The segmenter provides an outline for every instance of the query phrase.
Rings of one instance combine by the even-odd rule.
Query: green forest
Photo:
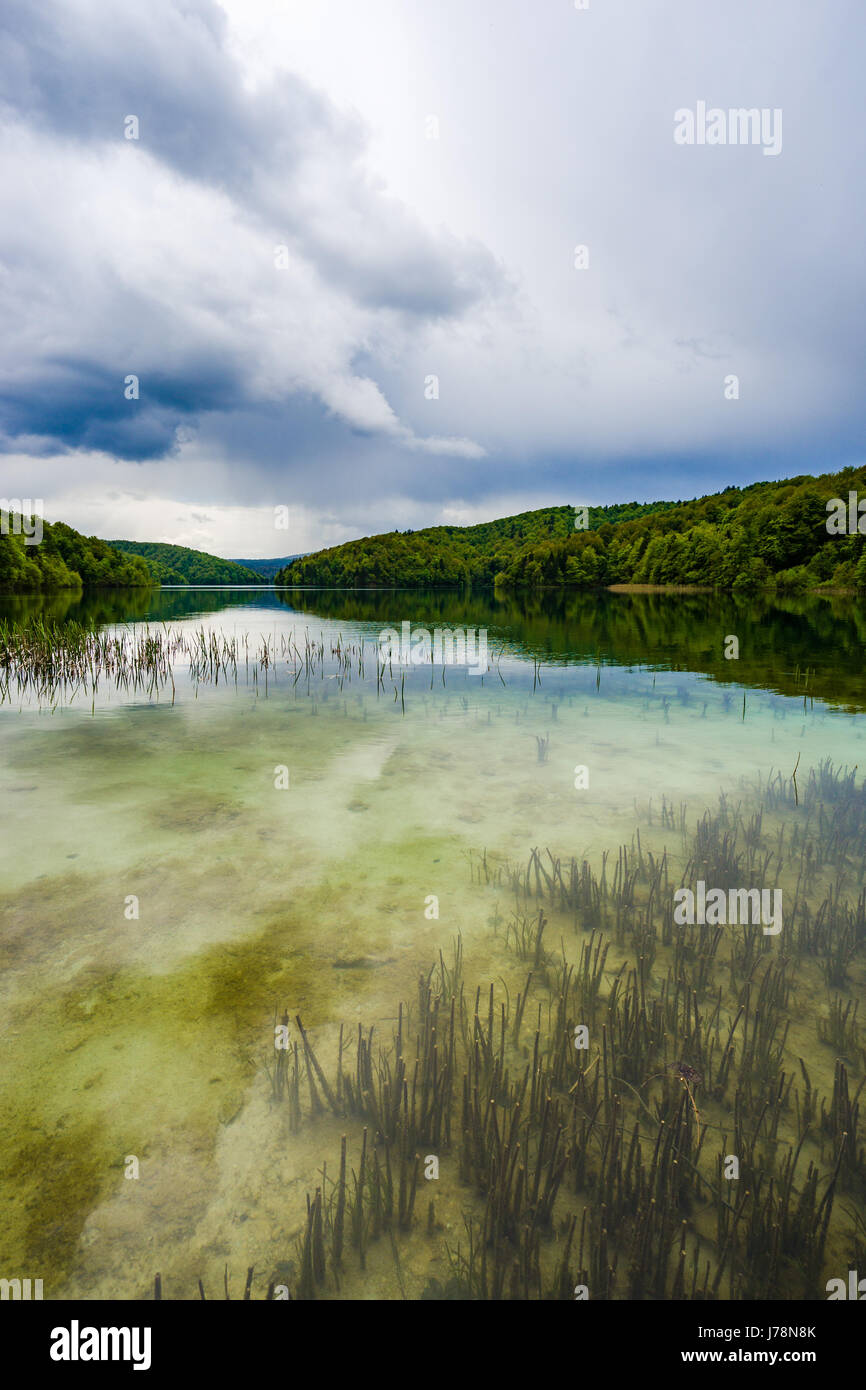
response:
[[[307,584],[340,587],[391,586],[412,587],[454,587],[469,583],[492,583],[495,576],[524,545],[565,539],[574,527],[574,509],[568,505],[525,513],[469,527],[443,526],[414,531],[388,533],[351,542],[302,557],[278,572],[273,583],[278,585]]]
[[[106,542],[95,537],[85,537],[66,524],[42,522],[42,541],[38,544],[27,544],[21,519],[14,513],[0,512],[0,593],[31,593],[48,591],[75,590],[91,587],[129,587],[152,586],[157,581],[144,559],[122,553]]]
[[[620,584],[705,586],[743,592],[765,589],[795,593],[821,588],[866,589],[866,534],[828,532],[828,502],[856,491],[866,505],[866,467],[813,477],[809,475],[726,490],[690,501],[621,504],[588,508],[588,518],[572,506],[545,509],[473,527],[434,527],[416,532],[388,533],[317,552],[294,562],[275,576],[277,585],[318,585],[345,588],[380,587],[461,587],[472,583],[510,589],[558,588],[595,589]]]
[[[75,591],[104,588],[152,588],[158,585],[268,585],[270,578],[235,562],[182,546],[159,543],[102,540],[96,537],[86,537],[64,523],[42,521],[42,538],[40,544],[27,544],[27,532],[34,533],[36,519],[23,519],[16,513],[0,512],[0,592],[7,594]]]
[[[236,562],[186,547],[164,543],[111,540],[110,545],[122,552],[141,557],[146,561],[159,583],[169,585],[214,585],[227,584],[262,585],[270,582],[266,577]]]

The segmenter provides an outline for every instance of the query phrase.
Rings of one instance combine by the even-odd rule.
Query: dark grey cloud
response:
[[[478,243],[427,231],[407,209],[373,182],[360,164],[366,136],[358,118],[344,115],[302,79],[285,71],[251,91],[227,47],[225,16],[210,0],[111,6],[110,12],[81,0],[32,5],[10,0],[0,47],[0,106],[7,134],[12,197],[4,231],[3,259],[11,274],[0,288],[0,302],[16,339],[15,362],[0,368],[0,432],[10,447],[100,450],[134,460],[173,454],[185,433],[210,413],[277,411],[289,427],[296,402],[317,401],[321,429],[334,413],[367,432],[383,431],[411,449],[420,445],[411,428],[401,425],[372,378],[354,374],[351,357],[375,331],[375,316],[389,316],[398,335],[461,313],[502,289],[506,281],[489,252]],[[129,371],[141,376],[140,399],[127,402],[117,386]],[[139,140],[124,139],[126,117],[137,117]],[[288,271],[276,270],[275,251],[287,247]]]
[[[176,450],[178,430],[182,424],[193,426],[201,413],[228,408],[242,400],[239,378],[227,367],[203,356],[196,361],[187,360],[183,374],[148,373],[126,387],[127,377],[95,361],[47,358],[40,363],[37,375],[16,382],[13,390],[0,384],[0,416],[8,444],[25,437],[34,451],[52,453],[60,442],[65,448],[101,451],[134,461],[166,455]]]

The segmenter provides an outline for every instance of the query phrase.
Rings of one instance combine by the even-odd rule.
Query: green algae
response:
[[[82,970],[74,986],[41,989],[38,1006],[29,998],[11,1009],[12,1038],[6,1084],[0,1088],[0,1113],[6,1135],[35,1131],[41,1138],[8,1150],[3,1170],[4,1188],[15,1195],[2,1239],[2,1257],[9,1267],[37,1267],[53,1289],[61,1288],[75,1266],[76,1244],[88,1212],[107,1199],[123,1179],[117,1170],[120,1158],[160,1150],[173,1134],[182,1134],[203,1165],[211,1159],[222,1128],[236,1119],[266,1053],[275,1008],[288,1004],[318,1025],[338,1017],[341,1007],[354,1009],[359,987],[358,962],[363,961],[362,975],[390,961],[390,928],[371,929],[367,915],[359,909],[367,879],[375,885],[381,921],[397,908],[367,860],[361,855],[340,865],[338,878],[321,882],[300,908],[286,901],[256,906],[257,933],[244,939],[210,944],[168,971],[152,973],[138,967]],[[381,846],[383,858],[404,867],[400,875],[391,875],[390,892],[411,891],[412,866],[442,859],[446,846],[440,838],[414,837]],[[353,940],[364,948],[346,971],[317,944],[324,923],[340,922],[341,942],[350,950]],[[41,902],[48,912],[74,888],[82,905],[105,895],[104,884],[84,892],[79,877],[67,877],[47,886]],[[62,1159],[55,1162],[52,1134],[59,1124],[63,1136]],[[38,1205],[46,1192],[44,1224],[53,1237],[43,1240]],[[359,904],[347,911],[346,890],[351,887]],[[422,915],[415,891],[415,915]]]
[[[250,1049],[262,1039],[262,1024],[280,993],[323,1008],[321,981],[298,956],[286,956],[284,923],[267,935],[236,948],[215,945],[168,975],[149,976],[137,970],[117,971],[76,988],[44,993],[38,1010],[13,1017],[17,1032],[6,1053],[10,1065],[0,1099],[3,1130],[8,1137],[3,1160],[2,1185],[11,1199],[2,1237],[3,1262],[11,1267],[37,1268],[54,1289],[70,1271],[84,1217],[117,1183],[117,1157],[132,1153],[141,1158],[165,1130],[182,1131],[205,1159],[218,1126],[237,1113],[255,1068]],[[32,1136],[22,1144],[14,1141],[23,1132]]]
[[[74,1259],[81,1232],[90,1209],[97,1202],[104,1185],[106,1157],[99,1124],[75,1122],[59,1132],[31,1138],[5,1151],[0,1169],[0,1182],[6,1195],[2,1257],[5,1267],[34,1270],[45,1282],[47,1297],[52,1297]]]

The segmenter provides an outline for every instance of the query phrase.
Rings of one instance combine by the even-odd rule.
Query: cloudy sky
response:
[[[727,0],[726,4],[611,0],[376,0],[5,0],[0,43],[0,496],[43,498],[45,515],[107,538],[167,540],[232,556],[280,555],[394,528],[479,520],[549,504],[693,496],[720,486],[862,463],[866,398],[863,64],[866,12],[861,0]],[[782,145],[677,143],[675,112],[707,108],[775,111]],[[289,531],[274,529],[274,507],[289,507]]]

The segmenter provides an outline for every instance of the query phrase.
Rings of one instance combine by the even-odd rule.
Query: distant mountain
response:
[[[156,580],[163,584],[213,585],[222,584],[263,585],[268,581],[259,573],[239,563],[186,547],[163,543],[114,540],[107,544],[126,554],[139,556],[147,562]]]
[[[304,552],[278,558],[262,559],[236,559],[232,562],[247,568],[257,573],[269,582],[273,581],[274,577],[280,570],[303,556]]]

